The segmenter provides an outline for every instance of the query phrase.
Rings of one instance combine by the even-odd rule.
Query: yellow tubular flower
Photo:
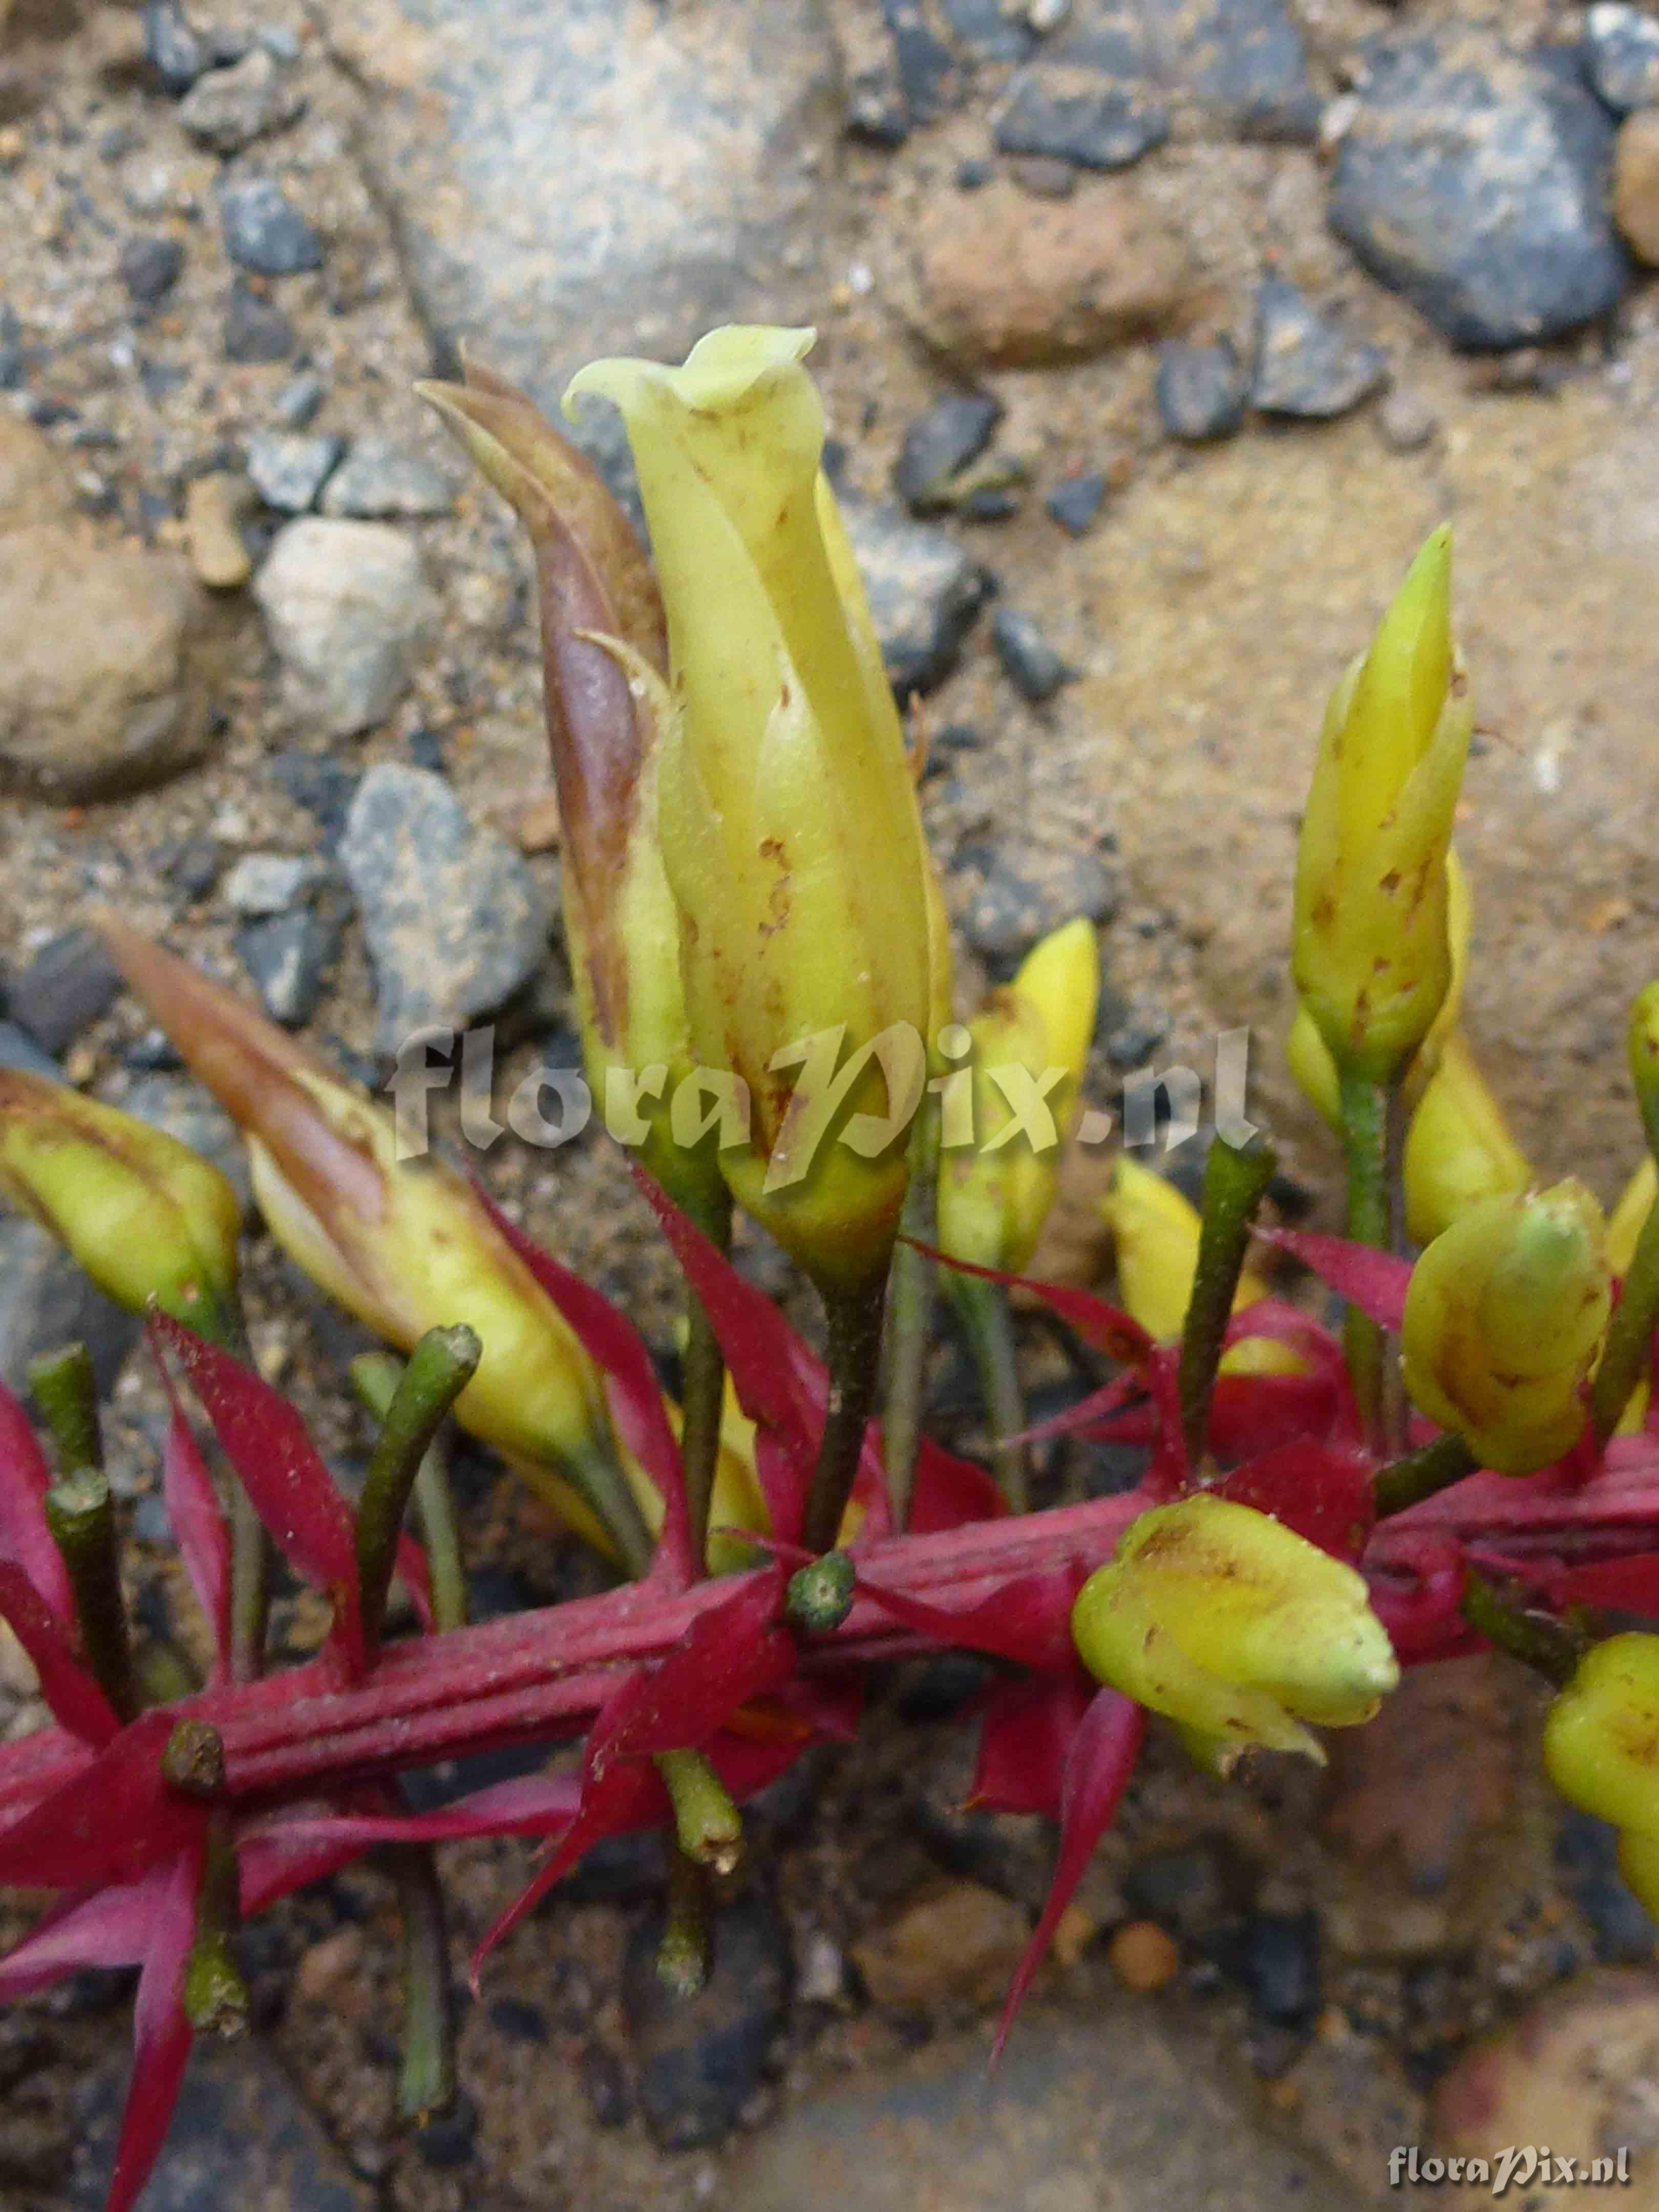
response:
[[[222,1340],[236,1310],[240,1201],[220,1170],[169,1134],[118,1109],[28,1073],[0,1068],[0,1194],[42,1224],[64,1244],[102,1291],[131,1311],[143,1312],[152,1296],[167,1312],[203,1333]]]
[[[1196,1753],[1223,1771],[1251,1747],[1300,1753],[1322,1764],[1323,1749],[1306,1725],[1350,1726],[1369,1720],[1398,1680],[1398,1663],[1359,1574],[1267,1516],[1217,1496],[1198,1493],[1141,1515],[1126,1532],[1114,1559],[1086,1581],[1073,1609],[1073,1633],[1080,1657],[1096,1677],[1178,1723]]]
[[[723,1152],[720,1164],[733,1193],[823,1285],[849,1290],[885,1269],[906,1181],[902,1126],[884,1144],[876,1123],[913,1110],[924,1071],[920,1046],[931,1002],[927,890],[916,806],[890,688],[868,647],[868,612],[830,556],[824,518],[834,507],[818,469],[824,428],[821,404],[802,364],[811,332],[739,327],[711,333],[678,370],[641,361],[603,361],[580,373],[566,398],[596,391],[621,408],[634,451],[667,616],[677,718],[664,737],[657,797],[660,845],[680,920],[681,969],[693,1047],[703,1065],[732,1072],[748,1087],[751,1143]],[[908,1031],[907,1075],[896,1097],[872,1056],[842,1096],[823,1044],[840,1038],[842,1059],[902,1029]],[[850,1132],[875,1149],[869,1158],[841,1139]]]
[[[398,1161],[393,1115],[336,1077],[294,1040],[224,989],[111,916],[98,924],[113,958],[198,1076],[238,1125],[247,1145],[255,1199],[274,1237],[307,1276],[387,1342],[407,1352],[428,1328],[465,1320],[484,1347],[477,1370],[453,1407],[461,1425],[512,1459],[557,1499],[563,1486],[548,1480],[547,1468],[580,1474],[615,1457],[602,1382],[562,1316],[488,1217],[471,1186],[434,1156]]]
[[[1633,1631],[1610,1638],[1592,1648],[1551,1705],[1543,1732],[1543,1764],[1555,1788],[1573,1804],[1646,1843],[1650,1849],[1638,1856],[1650,1869],[1659,1849],[1659,1636]]]
[[[1533,1180],[1528,1163],[1517,1146],[1461,1031],[1455,1031],[1443,1042],[1439,1062],[1412,1115],[1404,1147],[1403,1172],[1407,1232],[1414,1243],[1425,1246],[1482,1200],[1523,1192]]]
[[[1426,540],[1367,652],[1340,682],[1328,708],[1297,850],[1291,963],[1297,988],[1338,1068],[1371,1083],[1395,1079],[1427,1036],[1451,985],[1446,860],[1472,720],[1455,667],[1450,628],[1450,539],[1443,526]]]
[[[1120,1303],[1159,1342],[1174,1342],[1182,1334],[1197,1268],[1201,1224],[1199,1211],[1170,1181],[1122,1152],[1115,1164],[1111,1184],[1101,1202],[1102,1215],[1113,1232]],[[1287,1346],[1268,1338],[1246,1338],[1233,1345],[1222,1358],[1222,1373],[1293,1373],[1304,1371],[1304,1361]],[[1237,1315],[1271,1294],[1266,1281],[1248,1268],[1242,1270],[1231,1310]]]
[[[1427,1417],[1461,1435],[1482,1464],[1503,1474],[1529,1474],[1563,1455],[1577,1438],[1585,1419],[1584,1390],[1600,1352],[1611,1309],[1611,1284],[1601,1209],[1583,1186],[1569,1180],[1538,1194],[1492,1198],[1478,1204],[1427,1247],[1413,1269],[1406,1300],[1401,1339],[1403,1372],[1411,1399]]]
[[[968,1027],[973,1040],[974,1143],[961,1149],[947,1149],[941,1161],[938,1197],[939,1246],[955,1258],[1019,1273],[1035,1249],[1056,1193],[1060,1152],[1075,1119],[1079,1088],[1093,1031],[1099,984],[1097,943],[1092,924],[1080,916],[1056,929],[1031,950],[1008,986],[994,993]],[[1020,1070],[1036,1088],[1051,1069],[1061,1074],[1042,1096],[1055,1140],[1040,1150],[1023,1131],[1005,1085],[1012,1080],[1018,1102],[1020,1085],[998,1070]]]
[[[645,1121],[641,1156],[648,1170],[680,1201],[707,1219],[708,1188],[720,1181],[714,1162],[674,1145],[666,1108],[641,1111],[633,1078],[654,1066],[666,1070],[660,1094],[666,1100],[693,1064],[679,963],[679,927],[657,838],[657,781],[663,726],[674,711],[665,685],[668,650],[662,602],[647,558],[627,517],[586,458],[515,388],[468,361],[465,386],[430,384],[419,387],[526,525],[534,548],[542,632],[544,708],[562,823],[563,915],[589,1082],[617,1136]]]

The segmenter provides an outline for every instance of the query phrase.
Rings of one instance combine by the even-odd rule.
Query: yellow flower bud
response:
[[[1181,1336],[1196,1273],[1202,1223],[1198,1210],[1172,1182],[1123,1152],[1115,1164],[1111,1183],[1101,1204],[1102,1214],[1114,1235],[1120,1303],[1157,1340],[1171,1343]],[[1267,1338],[1246,1338],[1233,1345],[1222,1358],[1222,1373],[1291,1373],[1303,1371],[1304,1363],[1289,1347]],[[1266,1281],[1246,1267],[1241,1273],[1231,1310],[1237,1314],[1270,1295]]]
[[[640,1153],[647,1168],[678,1200],[706,1221],[708,1188],[720,1182],[715,1163],[675,1144],[665,1110],[642,1111],[640,1080],[653,1066],[666,1071],[657,1095],[668,1098],[693,1065],[679,962],[679,923],[660,854],[656,792],[662,732],[675,711],[665,684],[668,651],[662,602],[648,561],[630,523],[590,461],[513,386],[467,362],[465,384],[418,386],[526,525],[534,548],[542,632],[544,708],[560,812],[563,920],[589,1083],[618,1135],[645,1123]]]
[[[1322,1764],[1323,1749],[1304,1725],[1350,1726],[1370,1719],[1398,1680],[1398,1664],[1361,1575],[1265,1514],[1211,1494],[1197,1493],[1142,1514],[1126,1531],[1114,1559],[1086,1581],[1073,1610],[1073,1632],[1079,1655],[1095,1676],[1178,1723],[1200,1755],[1224,1770],[1251,1747],[1301,1753]]]
[[[1633,1632],[1613,1636],[1592,1648],[1551,1705],[1542,1733],[1545,1768],[1556,1789],[1577,1807],[1659,1849],[1659,1636]]]
[[[850,1289],[885,1268],[906,1181],[902,1125],[884,1143],[883,1121],[908,1121],[920,1091],[931,982],[927,895],[917,811],[890,688],[869,644],[868,612],[830,555],[834,502],[820,475],[823,408],[801,362],[811,333],[755,327],[712,332],[678,370],[642,361],[602,361],[579,374],[567,398],[597,391],[621,408],[634,451],[667,616],[677,718],[663,733],[657,805],[661,848],[680,918],[681,969],[693,1045],[700,1061],[741,1078],[750,1105],[750,1143],[722,1151],[720,1164],[733,1193],[822,1284]],[[908,1033],[899,1097],[872,1055],[848,1085],[836,1083],[834,1045],[844,1060],[902,1030]]]
[[[1637,1166],[1608,1218],[1606,1240],[1608,1261],[1613,1273],[1622,1276],[1627,1273],[1634,1255],[1638,1240],[1659,1193],[1659,1164],[1650,1154]]]
[[[220,1170],[173,1137],[133,1116],[31,1073],[0,1068],[0,1193],[57,1236],[107,1297],[138,1313],[153,1296],[164,1310],[205,1334],[223,1338],[236,1308],[240,1201]]]
[[[1407,1226],[1412,1240],[1425,1246],[1484,1199],[1523,1192],[1533,1180],[1528,1164],[1515,1141],[1461,1031],[1454,1031],[1442,1047],[1439,1062],[1411,1117],[1402,1158]]]
[[[1639,1110],[1651,1152],[1659,1156],[1659,980],[1646,985],[1633,1001],[1627,1030],[1628,1060]]]
[[[1563,1455],[1578,1437],[1585,1419],[1584,1389],[1599,1354],[1612,1306],[1601,1209],[1584,1187],[1571,1179],[1538,1194],[1493,1197],[1479,1203],[1427,1247],[1413,1268],[1405,1304],[1401,1341],[1404,1376],[1412,1400],[1427,1417],[1460,1435],[1484,1465],[1503,1474],[1528,1474]]]
[[[434,1155],[398,1161],[393,1115],[334,1075],[301,1045],[225,990],[112,917],[99,924],[112,957],[201,1079],[237,1123],[247,1145],[254,1196],[274,1237],[307,1275],[374,1332],[407,1352],[429,1328],[465,1321],[483,1345],[478,1368],[453,1407],[464,1427],[526,1468],[553,1466],[583,1471],[614,1456],[602,1382],[562,1315],[486,1214],[473,1188]]]
[[[1451,985],[1446,860],[1472,720],[1455,667],[1450,628],[1450,538],[1443,526],[1425,543],[1367,653],[1340,683],[1327,711],[1298,847],[1294,904],[1292,969],[1297,989],[1338,1068],[1374,1083],[1396,1078],[1428,1034]]]
[[[1097,945],[1092,924],[1080,916],[1051,933],[1030,951],[1009,985],[994,994],[972,1023],[973,1143],[955,1150],[948,1127],[937,1191],[939,1247],[956,1259],[1019,1273],[1034,1251],[1055,1194],[1060,1148],[1075,1119],[1079,1088],[1093,1030],[1099,983]],[[1040,1120],[1042,1135],[1054,1139],[1040,1145],[1030,1133],[1033,1118]]]

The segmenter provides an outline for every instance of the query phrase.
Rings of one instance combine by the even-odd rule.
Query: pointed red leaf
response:
[[[1347,1240],[1316,1233],[1279,1229],[1258,1231],[1263,1240],[1292,1254],[1346,1300],[1385,1328],[1398,1333],[1402,1318],[1406,1292],[1412,1270],[1410,1261]]]
[[[161,1758],[176,1717],[164,1709],[143,1715],[14,1825],[0,1833],[0,1885],[75,1889],[136,1879],[191,1844],[206,1817],[206,1806],[173,1791],[162,1779]]]
[[[1091,1346],[1127,1365],[1141,1364],[1154,1343],[1147,1331],[1127,1313],[1092,1293],[1071,1285],[1057,1285],[957,1259],[918,1239],[904,1239],[945,1267],[1033,1293],[1070,1324]]]
[[[1008,1510],[1006,1501],[991,1474],[978,1463],[954,1455],[925,1436],[919,1440],[907,1528],[912,1534],[938,1533],[972,1522],[1005,1516]]]
[[[149,2177],[169,2128],[193,2039],[183,2002],[186,1966],[194,1936],[202,1866],[200,1844],[179,1854],[158,1893],[134,2009],[134,2058],[105,2212],[131,2212]]]
[[[532,1880],[488,1929],[476,1948],[469,1965],[469,1982],[476,1997],[483,1966],[489,1953],[524,1919],[585,1852],[606,1836],[663,1822],[670,1810],[668,1795],[655,1768],[646,1761],[617,1765],[599,1778],[585,1776],[581,1806]]]
[[[159,1341],[152,1328],[151,1347],[169,1402],[170,1416],[162,1450],[163,1498],[168,1518],[195,1595],[213,1636],[216,1680],[228,1676],[231,1633],[231,1549],[228,1528],[208,1467],[186,1419]]]
[[[0,1385],[0,1557],[17,1561],[64,1627],[71,1626],[76,1617],[72,1592],[63,1559],[46,1527],[42,1504],[52,1478],[48,1465],[20,1402],[3,1385]]]
[[[120,1723],[98,1682],[85,1668],[46,1601],[16,1561],[0,1559],[0,1619],[7,1622],[39,1675],[40,1692],[60,1725],[94,1746],[104,1746],[118,1732]]]
[[[776,1567],[740,1577],[730,1595],[701,1611],[684,1635],[660,1659],[631,1672],[597,1717],[586,1747],[584,1768],[592,1776],[601,1776],[615,1763],[675,1748],[702,1748],[732,1714],[755,1695],[788,1680],[798,1665],[798,1646],[779,1618],[785,1575]]]
[[[149,1325],[178,1358],[258,1513],[297,1573],[326,1589],[335,1607],[336,1632],[349,1672],[360,1673],[364,1662],[353,1516],[293,1406],[253,1371],[164,1313],[155,1313]]]
[[[490,1219],[532,1272],[611,1384],[611,1411],[619,1437],[654,1481],[665,1502],[665,1517],[657,1559],[682,1589],[696,1578],[700,1571],[692,1556],[680,1454],[668,1421],[648,1349],[633,1324],[597,1291],[555,1259],[510,1221],[477,1183],[474,1188]]]
[[[1213,1493],[1272,1516],[1327,1553],[1351,1563],[1359,1559],[1376,1517],[1370,1463],[1364,1455],[1305,1441],[1279,1447],[1232,1469],[1212,1486]]]
[[[173,1876],[172,1866],[164,1864],[135,1883],[107,1886],[62,1903],[44,1917],[29,1935],[0,1961],[0,2004],[17,2002],[85,1967],[118,1968],[138,1965],[145,1955],[161,1893]]]
[[[1061,1675],[997,1684],[984,1699],[978,1755],[966,1807],[1057,1819],[1060,1809],[1067,1752],[1097,1690],[1097,1685],[1076,1665]]]
[[[1557,1603],[1591,1605],[1623,1609],[1649,1616],[1659,1615],[1659,1552],[1650,1551],[1626,1558],[1568,1565],[1561,1577],[1562,1587]]]
[[[1076,1889],[1099,1838],[1112,1819],[1133,1768],[1144,1735],[1145,1715],[1140,1708],[1115,1690],[1103,1688],[1096,1692],[1073,1735],[1066,1756],[1060,1808],[1060,1836],[1054,1873],[1041,1916],[1012,1981],[993,2047],[992,2063],[1000,2055],[1018,2008],[1045,1954],[1057,1922]]]
[[[1076,1662],[1070,1632],[1070,1613],[1085,1576],[1080,1566],[1016,1577],[1002,1585],[994,1596],[965,1608],[933,1604],[890,1587],[862,1571],[858,1578],[858,1592],[896,1618],[948,1645],[979,1650],[1042,1671],[1069,1671]]]

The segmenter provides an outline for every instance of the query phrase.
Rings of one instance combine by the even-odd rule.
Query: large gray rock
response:
[[[408,683],[410,655],[433,611],[415,545],[396,530],[380,524],[307,516],[290,523],[280,532],[252,586],[282,665],[289,700],[301,715],[330,736],[346,736],[372,727],[386,717]]]
[[[394,1054],[415,1030],[430,1025],[453,1027],[499,1007],[532,975],[546,949],[547,915],[522,854],[497,834],[473,824],[441,777],[428,770],[387,762],[365,773],[352,802],[338,855],[361,913],[364,938],[375,968],[378,1015],[376,1050]]]
[[[1607,207],[1614,131],[1611,118],[1585,87],[1568,49],[1519,57],[1504,52],[1492,36],[1473,29],[1373,42],[1357,112],[1340,146],[1330,203],[1330,223],[1375,276],[1403,294],[1456,345],[1498,349],[1550,340],[1610,311],[1631,274]]]
[[[702,0],[694,8],[661,9],[628,0],[402,0],[382,9],[330,10],[329,39],[372,92],[363,146],[379,190],[394,212],[418,306],[435,336],[473,335],[546,402],[582,362],[607,352],[638,350],[677,358],[708,325],[737,319],[785,320],[812,312],[834,228],[838,64],[821,0]]]

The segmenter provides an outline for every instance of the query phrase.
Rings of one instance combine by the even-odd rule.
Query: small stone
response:
[[[1107,486],[1105,476],[1098,471],[1081,472],[1062,480],[1053,488],[1044,502],[1048,513],[1072,538],[1080,538],[1087,533],[1099,513],[1105,498]]]
[[[842,516],[864,584],[887,673],[901,704],[914,694],[932,690],[947,676],[988,592],[985,573],[945,532],[915,521],[896,507],[846,501]]]
[[[596,2124],[604,2130],[624,2126],[632,2116],[633,2101],[623,2062],[617,2053],[604,2040],[593,2036],[584,2044],[579,2063],[579,2075],[583,2091]]]
[[[1155,386],[1156,402],[1162,424],[1169,434],[1189,442],[1205,442],[1232,436],[1243,424],[1248,387],[1233,347],[1224,338],[1212,344],[1202,345],[1177,341],[1165,343],[1160,349]]]
[[[369,435],[356,441],[346,459],[330,478],[322,496],[322,511],[330,516],[414,518],[448,514],[453,506],[453,493],[449,479],[441,470],[421,457],[404,453],[383,438]]]
[[[1431,441],[1438,430],[1438,419],[1430,403],[1420,393],[1407,387],[1395,386],[1384,394],[1376,411],[1377,431],[1384,444],[1392,452],[1406,453],[1419,451]]]
[[[951,480],[985,450],[1005,411],[1000,401],[988,394],[952,393],[938,400],[908,429],[893,472],[894,487],[914,514],[926,514],[950,505]]]
[[[1174,1941],[1155,1921],[1141,1920],[1125,1923],[1114,1933],[1109,1950],[1109,1962],[1120,1983],[1128,1990],[1151,1992],[1166,1985],[1180,1970],[1180,1949]]]
[[[1346,413],[1377,391],[1387,380],[1387,357],[1380,349],[1352,339],[1320,315],[1295,286],[1278,277],[1267,277],[1257,289],[1256,367],[1249,398],[1264,412],[1320,420]]]
[[[215,471],[190,480],[184,500],[186,545],[192,570],[201,582],[213,590],[233,590],[245,584],[252,572],[252,559],[240,526],[252,501],[248,483],[239,472]]]
[[[65,519],[73,510],[73,495],[62,460],[53,446],[33,426],[16,416],[0,410],[0,532],[25,525]]]
[[[895,150],[904,143],[911,132],[911,118],[899,83],[886,70],[867,70],[854,79],[848,87],[845,130],[848,138],[881,150]]]
[[[1093,356],[1133,338],[1157,334],[1177,311],[1190,276],[1186,244],[1129,179],[1095,180],[1066,202],[1032,201],[1006,180],[998,180],[967,200],[948,189],[923,199],[906,232],[909,263],[904,307],[928,342],[946,356],[966,366],[1032,367]]]
[[[315,819],[325,851],[333,851],[343,834],[351,801],[361,777],[356,771],[325,756],[284,750],[273,755],[269,764],[273,779],[291,800]]]
[[[1525,56],[1504,51],[1500,34],[1462,27],[1372,42],[1352,118],[1338,147],[1329,204],[1330,224],[1375,277],[1401,292],[1456,345],[1490,349],[1548,341],[1607,313],[1623,293],[1630,270],[1607,208],[1613,127],[1607,112],[1582,82],[1570,51],[1544,47]]]
[[[1292,1914],[1261,1912],[1253,1915],[1245,1936],[1243,1957],[1243,1979],[1257,2015],[1272,2026],[1297,2028],[1310,2027],[1319,2008],[1318,1915],[1310,1911]]]
[[[984,2007],[999,2000],[1030,1937],[1028,1914],[1012,1900],[977,1883],[958,1881],[911,1904],[896,1920],[853,1946],[852,1958],[874,2003],[893,2008],[960,2002]]]
[[[1621,117],[1659,101],[1659,21],[1626,0],[1599,0],[1587,10],[1584,45],[1585,66],[1592,88],[1607,106]]]
[[[994,644],[1005,673],[1023,698],[1036,705],[1051,699],[1066,682],[1075,680],[1078,673],[1044,638],[1032,618],[1004,605],[993,616],[992,632]]]
[[[1040,938],[1078,914],[1098,923],[1112,918],[1121,899],[1119,884],[1098,856],[1091,853],[1053,854],[1024,848],[963,848],[957,865],[973,867],[981,878],[961,915],[962,929],[970,946],[996,975],[1009,972]]]
[[[1645,265],[1659,265],[1659,108],[1650,108],[1631,115],[1620,127],[1616,143],[1613,190],[1613,210],[1622,235]]]
[[[224,854],[217,840],[206,835],[185,838],[164,865],[167,879],[189,901],[197,902],[206,898],[217,883],[223,866]]]
[[[88,928],[74,928],[49,939],[11,981],[8,993],[9,1013],[49,1055],[58,1058],[112,1006],[125,988],[123,978],[110,959],[96,933]]]
[[[362,915],[364,939],[375,968],[379,1052],[394,1053],[422,1026],[460,1027],[471,1017],[496,1010],[529,980],[545,956],[547,921],[539,893],[525,860],[503,837],[473,824],[441,778],[426,770],[385,762],[365,773],[352,803],[339,856]]]
[[[338,953],[340,933],[337,918],[307,908],[270,916],[249,924],[236,933],[234,946],[270,1018],[287,1028],[301,1027],[314,1015],[322,997],[328,972]]]
[[[153,305],[166,296],[173,289],[182,272],[186,255],[181,240],[169,235],[137,235],[124,242],[118,258],[118,272],[130,298],[137,305]]]
[[[622,2004],[635,2056],[639,2102],[653,2139],[664,2148],[681,2150],[717,2143],[729,2133],[758,2085],[769,2050],[784,2025],[791,1972],[787,1931],[775,1907],[762,1893],[751,1890],[715,1911],[712,1971],[703,1991],[689,2000],[672,1995],[657,1974],[656,1960],[665,1922],[659,1909],[638,1923],[629,1942],[622,1977]]]
[[[1274,143],[1313,143],[1317,133],[1322,104],[1308,75],[1305,49],[1293,9],[1282,0],[1157,0],[1142,1],[1161,75],[1187,92],[1209,119],[1242,139]]]
[[[509,2041],[535,2047],[544,2046],[550,2039],[550,2028],[547,2014],[540,2007],[520,1997],[505,1996],[493,2000],[488,2007],[488,2017],[492,2027]]]
[[[306,97],[288,73],[264,47],[257,47],[232,67],[216,70],[200,77],[182,101],[179,112],[180,123],[193,139],[222,155],[234,155],[259,137],[283,129],[305,112]]]
[[[994,143],[1002,153],[1054,157],[1093,170],[1108,171],[1128,167],[1169,137],[1170,112],[1147,85],[1106,80],[1095,69],[1041,60],[1017,74],[994,124]]]
[[[319,872],[317,861],[308,856],[252,852],[239,858],[224,881],[222,896],[233,911],[246,918],[260,918],[286,912],[315,883]]]
[[[302,516],[281,530],[253,586],[283,666],[289,696],[298,714],[331,736],[351,735],[383,721],[407,684],[410,656],[431,616],[432,604],[416,548],[398,532],[385,525]]]
[[[274,177],[258,175],[222,182],[218,198],[224,245],[229,258],[241,268],[264,276],[279,276],[319,269],[325,254],[321,234],[290,202]]]
[[[1133,1907],[1188,1943],[1198,1943],[1249,1906],[1254,1881],[1247,1864],[1227,1838],[1209,1835],[1183,1847],[1152,1853],[1135,1863],[1124,1879],[1124,1894]]]
[[[846,1960],[840,1946],[821,1929],[808,1935],[802,1946],[796,1992],[799,2002],[804,2004],[838,2005],[846,1995],[847,1974]]]
[[[1073,165],[1056,157],[1030,155],[1012,157],[1006,164],[1007,173],[1022,191],[1039,198],[1063,199],[1070,198],[1077,190],[1078,171]]]
[[[954,181],[957,190],[964,192],[977,191],[991,182],[996,173],[995,163],[983,157],[969,157],[959,163],[954,173]]]
[[[436,2171],[449,2171],[472,2162],[480,2115],[475,2102],[464,2090],[458,2091],[447,2108],[425,2119],[417,2128],[413,2140],[423,2164]]]
[[[247,440],[246,462],[248,476],[265,505],[281,513],[297,514],[310,510],[344,450],[344,440],[331,434],[270,430],[253,433]]]
[[[146,56],[165,90],[177,99],[187,93],[211,61],[206,43],[190,24],[178,0],[144,0],[143,33]]]
[[[314,369],[305,369],[293,378],[276,396],[272,404],[272,411],[284,427],[294,431],[307,428],[321,408],[328,391],[325,379]]]
[[[199,755],[208,739],[208,723],[189,648],[198,600],[187,566],[179,556],[133,545],[94,544],[70,526],[47,522],[0,535],[0,783],[62,804],[76,803],[155,785]]]
[[[362,1964],[366,1940],[362,1927],[349,1923],[306,1948],[295,1964],[291,1990],[295,2002],[303,2004],[325,2004],[340,1985],[357,1974]]]
[[[222,343],[226,359],[239,364],[269,363],[290,358],[296,349],[297,338],[291,323],[276,304],[257,293],[240,277],[231,285],[222,325]]]
[[[0,390],[10,391],[19,388],[26,378],[27,362],[21,320],[9,302],[0,303]]]

